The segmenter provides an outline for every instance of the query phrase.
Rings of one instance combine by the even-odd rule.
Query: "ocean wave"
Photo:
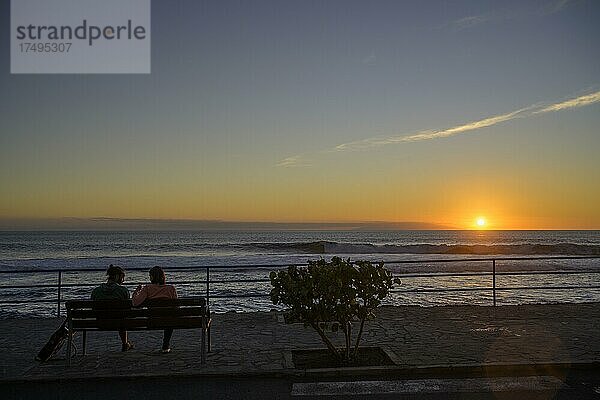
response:
[[[569,243],[549,244],[493,244],[489,245],[477,244],[464,245],[434,244],[417,244],[401,245],[389,244],[381,245],[366,243],[343,243],[324,241],[296,243],[258,243],[250,244],[254,247],[272,251],[281,251],[300,252],[312,254],[436,254],[459,255],[571,255],[594,256],[600,255],[600,246]]]

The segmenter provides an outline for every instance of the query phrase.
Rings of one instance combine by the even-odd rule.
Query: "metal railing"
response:
[[[533,261],[600,259],[600,256],[562,256],[558,257],[506,257],[484,258],[450,259],[437,259],[390,261],[371,261],[375,263],[382,262],[386,265],[447,263],[467,263],[482,262],[491,264],[491,272],[441,272],[419,273],[405,273],[393,274],[398,278],[485,277],[491,277],[492,287],[452,287],[405,289],[395,289],[390,292],[411,294],[455,292],[477,292],[492,291],[492,305],[497,306],[497,292],[502,291],[552,290],[571,290],[600,289],[600,285],[553,285],[531,286],[498,286],[496,277],[502,276],[576,275],[589,274],[600,274],[600,267],[596,270],[561,270],[497,272],[497,266],[498,262],[510,262]],[[275,270],[293,265],[302,267],[308,264],[297,264],[235,265],[172,267],[168,269],[171,277],[173,272],[204,272],[205,279],[181,280],[169,280],[169,284],[180,285],[203,285],[208,305],[211,299],[226,298],[248,298],[269,297],[269,293],[261,293],[229,294],[223,295],[213,293],[212,285],[244,283],[270,283],[269,279],[260,278],[240,279],[211,279],[211,271],[268,269]],[[56,289],[56,299],[18,299],[0,300],[0,304],[21,304],[56,303],[56,315],[60,318],[62,305],[71,298],[64,298],[63,290],[67,288],[76,288],[95,287],[99,283],[63,283],[63,273],[80,273],[104,272],[105,268],[86,268],[84,269],[41,269],[19,270],[0,270],[0,274],[14,274],[18,275],[31,274],[56,274],[57,278],[55,284],[0,285],[0,294],[6,289],[32,289],[41,288]],[[127,268],[127,272],[136,271],[147,271],[147,268]],[[126,283],[126,286],[133,286],[147,282]]]

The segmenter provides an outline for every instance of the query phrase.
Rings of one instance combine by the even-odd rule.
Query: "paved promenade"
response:
[[[79,354],[73,359],[71,368],[67,366],[64,351],[55,359],[46,363],[35,362],[33,357],[60,323],[57,319],[0,320],[2,355],[0,361],[1,383],[24,381],[64,381],[95,378],[190,377],[209,379],[229,378],[292,377],[296,379],[309,379],[315,376],[358,372],[295,370],[291,360],[291,350],[323,347],[316,333],[300,324],[285,324],[280,312],[258,312],[254,313],[230,313],[214,315],[212,331],[213,347],[205,366],[200,363],[200,333],[190,330],[176,330],[173,337],[171,354],[158,353],[163,332],[130,332],[130,338],[135,344],[135,349],[125,353],[120,352],[120,343],[116,332],[88,333],[88,355],[83,357]],[[544,364],[551,375],[553,365],[574,366],[600,362],[600,303],[580,304],[506,306],[501,307],[459,306],[426,308],[418,307],[383,307],[378,311],[377,318],[367,323],[363,345],[380,346],[390,354],[396,365],[382,369],[362,369],[362,374],[401,374],[435,369],[480,368],[484,370],[509,365],[521,365],[525,368]],[[74,342],[81,348],[81,335]],[[344,338],[339,332],[338,342]]]

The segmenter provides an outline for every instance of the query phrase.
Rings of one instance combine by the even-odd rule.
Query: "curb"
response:
[[[120,380],[125,381],[138,381],[148,379],[182,379],[197,378],[218,380],[223,379],[284,379],[296,381],[332,380],[341,378],[355,380],[375,377],[383,379],[443,378],[497,377],[506,376],[527,376],[542,375],[564,377],[571,371],[592,371],[597,370],[600,375],[600,361],[574,363],[566,362],[527,364],[518,364],[511,363],[483,364],[438,365],[415,367],[393,366],[333,368],[298,370],[283,370],[231,373],[220,372],[210,373],[167,374],[154,374],[119,376],[89,376],[61,378],[51,378],[47,377],[10,379],[0,380],[0,385],[34,384],[51,383],[97,382]]]

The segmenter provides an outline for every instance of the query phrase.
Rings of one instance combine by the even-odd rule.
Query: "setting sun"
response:
[[[485,218],[481,217],[478,217],[476,221],[476,225],[480,228],[481,228],[485,227],[486,223],[486,222]]]

